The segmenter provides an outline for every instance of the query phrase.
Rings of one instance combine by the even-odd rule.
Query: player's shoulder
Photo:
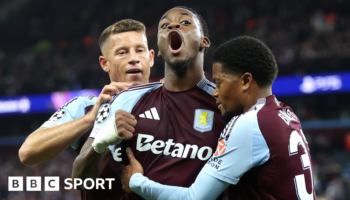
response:
[[[107,103],[111,106],[111,110],[114,112],[117,110],[123,110],[127,112],[131,112],[131,111],[138,101],[146,94],[156,90],[157,89],[163,86],[163,84],[159,82],[154,82],[156,83],[151,83],[139,85],[131,87],[126,91],[121,91],[119,95],[115,95],[111,98],[113,99]]]
[[[163,86],[164,85],[160,82],[152,82],[154,83],[150,83],[138,85],[130,87],[126,91],[122,90],[119,95],[114,95],[112,100],[110,102],[111,105],[115,100],[127,100],[127,99],[140,97],[147,93],[151,92],[158,88]]]
[[[97,99],[98,98],[94,95],[89,95],[91,96],[77,96],[71,99],[66,103],[61,107],[74,107],[87,104],[95,104]]]
[[[259,123],[275,124],[275,125],[280,123],[282,124],[286,123],[289,126],[291,122],[295,123],[300,124],[300,122],[298,118],[292,109],[288,106],[283,103],[278,101],[276,97],[272,95],[266,98],[261,100],[261,104],[257,105],[258,115],[257,115]]]
[[[249,133],[253,134],[256,133],[260,133],[260,129],[259,126],[262,122],[261,123],[261,119],[264,119],[264,124],[266,120],[271,121],[271,119],[266,112],[267,111],[275,110],[275,107],[266,104],[270,104],[270,99],[269,97],[267,98],[262,98],[258,99],[257,103],[253,106],[246,112],[240,115],[233,117],[227,125],[222,133],[221,137],[234,133],[241,132],[238,130],[245,130],[243,131],[245,134]]]
[[[216,85],[208,80],[205,76],[204,76],[201,81],[197,84],[198,87],[210,95],[212,95],[212,94],[214,91],[216,87]]]
[[[131,93],[137,91],[144,91],[153,90],[162,86],[164,85],[160,82],[153,82],[151,83],[150,83],[138,85],[133,86],[129,87],[127,91],[123,91],[120,93]]]
[[[73,98],[66,103],[62,106],[61,106],[59,110],[65,110],[69,111],[72,115],[77,115],[75,114],[81,111],[81,113],[84,113],[85,108],[89,106],[91,106],[95,104],[97,100],[97,97],[93,95],[89,95],[91,96],[77,96]]]

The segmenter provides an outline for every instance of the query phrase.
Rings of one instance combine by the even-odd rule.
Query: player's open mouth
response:
[[[182,39],[179,33],[175,31],[174,31],[170,33],[169,34],[169,48],[171,52],[171,53],[176,54],[180,53],[180,52],[182,48]]]
[[[136,75],[140,74],[143,72],[139,69],[136,68],[132,69],[127,70],[126,74],[127,72],[127,74]]]

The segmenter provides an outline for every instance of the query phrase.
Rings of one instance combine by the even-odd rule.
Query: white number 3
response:
[[[304,170],[309,169],[310,171],[311,176],[312,188],[311,194],[308,193],[306,189],[305,178],[304,174],[296,175],[294,179],[295,186],[298,197],[299,200],[313,200],[314,198],[314,189],[313,176],[311,168],[311,165],[309,157],[307,153],[308,152],[306,148],[304,141],[306,141],[305,137],[301,129],[300,130],[302,137],[299,134],[296,130],[293,131],[290,136],[289,145],[289,155],[296,155],[298,152],[298,146],[301,145],[306,153],[302,155],[301,156],[301,162],[303,169]]]

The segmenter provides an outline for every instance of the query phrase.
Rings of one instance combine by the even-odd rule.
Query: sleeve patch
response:
[[[60,109],[54,113],[48,121],[53,122],[58,120],[62,118],[66,115],[66,111],[64,109]]]
[[[110,104],[104,104],[104,105],[100,107],[99,111],[96,118],[96,123],[100,124],[104,122],[109,116],[110,112]]]

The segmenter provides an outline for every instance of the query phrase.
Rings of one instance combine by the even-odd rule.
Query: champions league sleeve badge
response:
[[[104,122],[108,117],[110,112],[110,106],[109,104],[105,104],[101,106],[98,113],[96,118],[96,122],[99,123],[99,124]]]
[[[206,132],[212,130],[214,116],[214,112],[212,111],[200,109],[196,109],[195,111],[194,120],[194,126],[193,124],[194,129],[200,132]]]
[[[54,113],[48,121],[52,121],[53,122],[58,120],[65,116],[66,112],[65,110],[61,109],[58,110],[58,111]]]

